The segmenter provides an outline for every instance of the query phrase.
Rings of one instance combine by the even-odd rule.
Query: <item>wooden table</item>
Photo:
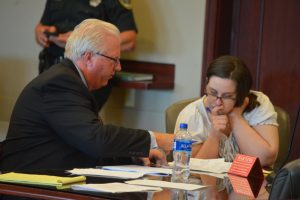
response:
[[[162,200],[174,199],[176,193],[179,197],[175,199],[186,199],[188,195],[189,199],[204,199],[202,198],[211,199],[254,199],[256,198],[248,194],[249,191],[245,192],[248,195],[238,194],[243,191],[237,188],[238,193],[234,191],[229,178],[221,179],[212,176],[201,174],[192,174],[190,178],[191,183],[206,185],[209,187],[193,191],[185,191],[165,188],[160,192],[143,192],[125,193],[115,194],[95,192],[89,192],[75,191],[71,189],[57,190],[58,189],[42,186],[32,186],[16,184],[0,183],[0,194],[5,195],[14,195],[12,199],[16,200],[20,197],[27,197],[35,199],[56,200],[63,200],[67,199],[76,200],[114,199],[131,200],[145,200],[149,199],[158,200]],[[258,199],[268,199],[269,194],[265,188],[266,182],[265,180],[260,180],[263,182],[252,180],[251,182],[252,186],[250,187],[260,186],[258,195],[257,196]],[[87,183],[98,183],[121,182],[125,180],[111,179],[99,177],[97,178],[91,177],[87,177]],[[165,177],[149,176],[145,178],[160,180],[170,181],[170,177]],[[63,172],[48,173],[42,173],[44,174],[61,175]],[[244,183],[248,183],[246,179]]]

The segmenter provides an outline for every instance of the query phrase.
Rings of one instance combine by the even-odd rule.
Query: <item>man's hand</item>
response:
[[[165,153],[161,150],[157,149],[151,149],[149,155],[149,157],[147,158],[140,158],[145,166],[150,166],[151,163],[155,163],[155,166],[160,167],[160,166],[164,166],[168,165],[166,158],[166,157]]]
[[[49,39],[45,33],[46,31],[49,32],[56,32],[56,27],[54,26],[46,26],[39,23],[39,25],[38,23],[35,29],[35,38],[38,44],[42,46],[43,47],[48,47],[50,42]]]
[[[162,133],[154,132],[157,143],[159,148],[161,148],[166,154],[167,156],[173,149],[173,144],[174,138],[174,134]]]
[[[51,36],[49,37],[49,41],[50,41],[54,43],[58,46],[64,48],[66,44],[67,40],[71,34],[73,32],[71,31],[61,34],[57,35],[59,36]]]

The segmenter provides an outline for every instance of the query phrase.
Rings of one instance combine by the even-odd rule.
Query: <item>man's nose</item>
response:
[[[117,63],[116,68],[115,66],[115,71],[121,71],[121,63],[119,63],[121,62]]]

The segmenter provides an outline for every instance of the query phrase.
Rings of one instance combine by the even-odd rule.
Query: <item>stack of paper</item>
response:
[[[72,189],[77,190],[89,191],[98,192],[121,193],[124,192],[132,192],[151,191],[161,191],[162,189],[158,187],[149,187],[145,186],[131,185],[123,183],[118,183],[114,182],[116,183],[97,184],[92,184],[78,185],[74,185],[73,184]]]
[[[99,169],[90,168],[80,169],[76,168],[72,170],[68,170],[67,172],[78,175],[92,176],[97,177],[101,176],[102,177],[114,178],[123,179],[134,179],[142,177],[145,174],[138,172],[114,171]]]
[[[145,175],[163,176],[167,176],[171,174],[172,174],[172,169],[168,168],[154,167],[143,166],[137,165],[120,165],[118,166],[103,166],[102,169],[113,171],[133,172],[140,173],[141,173]]]
[[[188,191],[195,190],[206,187],[208,186],[184,183],[175,183],[166,181],[154,180],[150,180],[140,179],[138,180],[127,181],[124,183],[116,183],[96,184],[74,185],[73,184],[72,189],[77,190],[89,191],[98,192],[108,192],[112,193],[131,192],[152,191],[162,191],[161,187],[168,188],[187,190]]]
[[[172,169],[173,163],[169,163],[169,168],[140,166],[138,165],[130,165],[108,166],[103,166],[102,169],[96,169],[92,168],[84,169],[78,169],[68,170],[70,173],[79,175],[94,176],[102,176],[111,178],[128,179],[134,179],[139,178],[145,175],[167,176],[172,174]],[[191,158],[190,163],[190,168],[191,172],[208,172],[212,173],[221,174],[227,173],[232,163],[228,162],[225,162],[223,158],[217,159],[199,159]]]
[[[2,174],[0,176],[0,182],[6,182],[23,184],[36,185],[49,186],[53,186],[57,188],[57,189],[61,189],[69,186],[75,183],[85,183],[86,177],[82,176],[72,177],[62,177],[45,175],[27,174],[17,173],[12,172],[8,173]]]
[[[124,183],[136,185],[152,186],[156,186],[170,188],[186,190],[194,190],[202,188],[207,187],[207,186],[193,184],[183,183],[177,183],[164,181],[156,180],[150,180],[141,179],[137,180],[127,181]]]
[[[198,170],[210,172],[215,173],[226,173],[228,172],[230,168],[232,163],[230,162],[225,162],[224,158],[212,159],[199,159],[193,158],[190,160],[190,164],[191,170]]]
[[[190,170],[195,171],[201,171],[215,173],[227,173],[232,163],[230,162],[226,162],[225,163],[224,158],[212,159],[201,159],[191,158],[190,161]],[[173,162],[172,162],[168,164],[171,166],[173,166]]]

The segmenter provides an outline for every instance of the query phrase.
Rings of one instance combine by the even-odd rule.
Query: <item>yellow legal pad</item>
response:
[[[24,184],[33,185],[52,186],[58,188],[56,189],[61,189],[70,187],[71,185],[76,183],[77,184],[85,183],[86,179],[86,177],[85,176],[67,177],[63,177],[55,176],[45,175],[27,174],[10,172],[10,173],[1,174],[0,177],[0,182],[6,182]]]

